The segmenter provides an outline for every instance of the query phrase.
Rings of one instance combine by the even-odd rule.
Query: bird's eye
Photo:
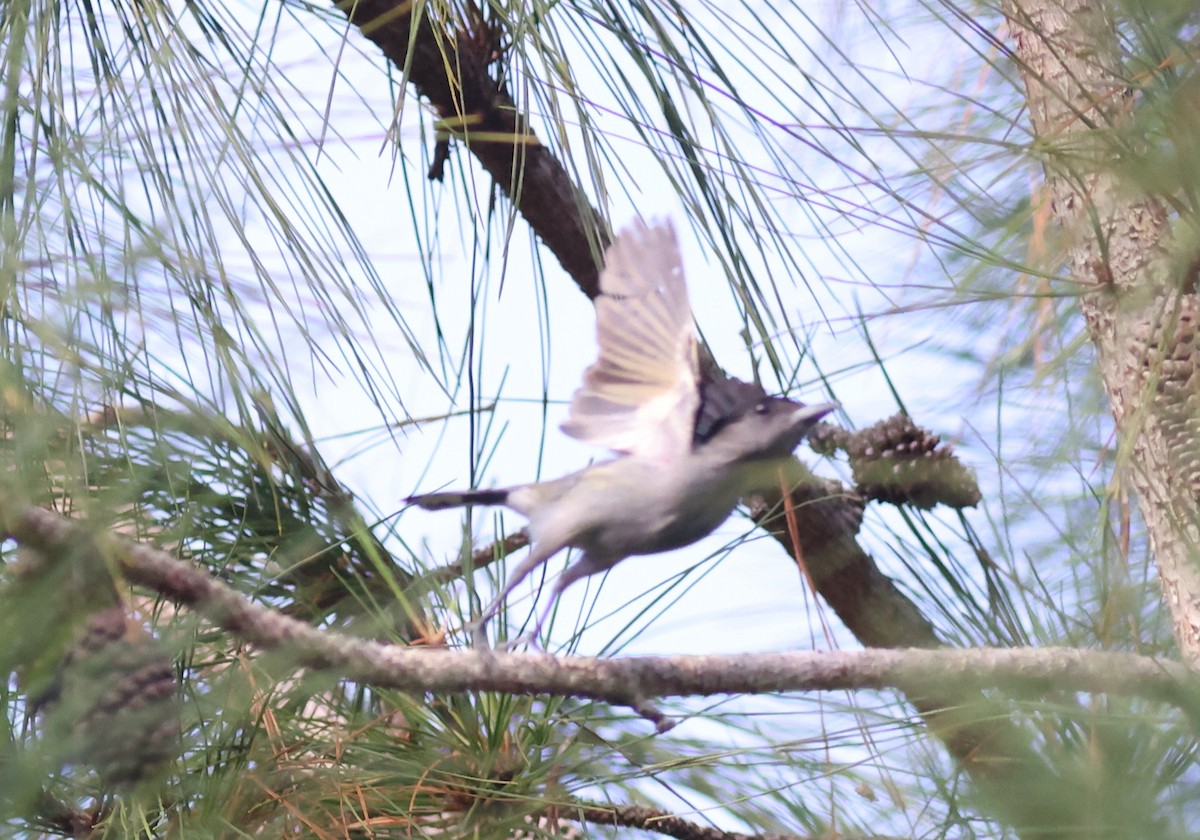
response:
[[[754,408],[755,413],[759,415],[765,415],[769,413],[769,406],[765,403],[757,403]]]

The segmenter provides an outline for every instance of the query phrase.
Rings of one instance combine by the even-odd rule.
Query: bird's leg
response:
[[[539,615],[533,630],[508,645],[510,647],[525,639],[529,640],[540,649],[539,639],[541,631],[563,592],[576,581],[612,567],[614,563],[585,552],[578,559],[562,572],[553,585],[548,602]]]
[[[538,615],[534,628],[503,644],[499,649],[507,651],[527,643],[538,650],[542,650],[539,639],[543,628],[563,592],[576,581],[612,567],[615,563],[605,559],[599,559],[585,552],[557,578],[551,590],[549,600]],[[487,647],[486,637],[483,633],[483,624],[497,612],[504,599],[518,583],[543,561],[529,562],[534,559],[532,551],[530,557],[523,562],[503,589],[478,619],[467,626],[473,632],[475,647]]]
[[[501,589],[479,616],[467,624],[464,629],[471,633],[474,646],[478,648],[489,648],[485,631],[485,624],[498,613],[510,592],[539,566],[564,547],[564,544],[552,544],[548,546],[534,542],[527,556],[518,566]]]

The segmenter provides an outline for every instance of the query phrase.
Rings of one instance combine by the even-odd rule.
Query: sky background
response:
[[[323,137],[317,166],[422,348],[434,347],[439,329],[448,352],[423,370],[400,330],[386,317],[371,317],[370,329],[403,405],[389,407],[402,417],[432,418],[469,408],[465,386],[455,387],[453,370],[475,317],[479,403],[496,407],[479,418],[479,486],[502,486],[565,474],[607,455],[558,432],[570,397],[595,355],[593,307],[549,256],[543,279],[530,259],[527,227],[518,219],[505,260],[483,260],[485,246],[497,254],[506,242],[477,243],[456,206],[487,207],[490,184],[478,171],[425,190],[425,163],[396,158],[381,121],[394,110],[373,49],[353,33],[345,44],[337,31],[285,23],[276,43],[276,58],[305,100],[329,109],[297,113],[311,157]],[[864,426],[895,413],[897,406],[859,326],[863,314],[893,384],[918,422],[961,442],[962,457],[988,477],[994,409],[973,390],[979,371],[972,363],[956,364],[941,348],[963,337],[952,312],[931,308],[927,317],[891,317],[887,314],[942,298],[952,280],[911,237],[826,211],[820,215],[841,234],[833,242],[812,223],[815,210],[780,190],[777,209],[809,267],[802,277],[768,254],[763,261],[782,291],[774,312],[812,346],[789,396],[813,403],[834,397],[843,403],[842,423]],[[580,611],[592,605],[592,618],[612,614],[585,636],[578,650],[591,654],[694,564],[683,595],[670,594],[651,608],[628,638],[627,653],[696,653],[856,646],[833,616],[821,616],[792,561],[739,514],[711,537],[678,553],[629,559],[609,573],[575,585],[564,598],[553,639],[566,639]],[[382,437],[380,410],[345,363],[296,375],[314,434],[338,478],[384,515],[399,511],[407,494],[470,485],[468,418],[413,424]],[[605,95],[604,83],[582,61],[574,70],[629,176],[610,186],[609,211],[618,230],[636,215],[673,221],[679,232],[695,316],[717,359],[733,374],[748,379],[755,373],[733,297],[718,265],[690,228],[678,195]],[[919,45],[882,54],[872,32],[837,20],[841,50],[870,71],[861,93],[912,103],[931,91],[905,79],[935,77],[960,60],[952,41],[934,53]],[[409,510],[396,519],[396,530],[430,567],[453,562],[462,544],[462,514]],[[849,193],[842,173],[797,140],[791,166],[827,191]],[[414,193],[436,234],[433,259],[436,321],[412,219]],[[521,526],[516,514],[478,509],[471,524],[474,545]],[[401,147],[412,156],[429,127],[410,95],[398,129]],[[903,164],[894,145],[881,139],[862,156],[881,168]],[[822,475],[846,479],[845,471],[802,448],[800,456]],[[522,586],[508,599],[514,621],[531,611],[530,586]],[[288,363],[301,372],[312,357],[298,340]],[[885,570],[903,576],[886,552],[872,547]],[[564,566],[562,554],[546,567],[551,576]],[[763,365],[769,391],[779,388]],[[893,516],[872,506],[871,518]],[[997,338],[979,334],[980,346]]]

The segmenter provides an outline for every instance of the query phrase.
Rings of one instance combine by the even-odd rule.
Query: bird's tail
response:
[[[495,490],[455,491],[434,493],[412,496],[403,500],[407,503],[416,505],[424,510],[439,510],[470,505],[500,505],[506,502],[510,491],[506,489]]]

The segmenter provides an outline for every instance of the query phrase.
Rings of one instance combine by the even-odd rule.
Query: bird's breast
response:
[[[658,461],[629,461],[610,464],[611,473],[602,484],[617,492],[595,494],[593,525],[575,544],[584,549],[608,556],[624,556],[656,553],[686,546],[708,535],[728,517],[738,500],[738,495],[731,482],[696,463],[665,464]]]

